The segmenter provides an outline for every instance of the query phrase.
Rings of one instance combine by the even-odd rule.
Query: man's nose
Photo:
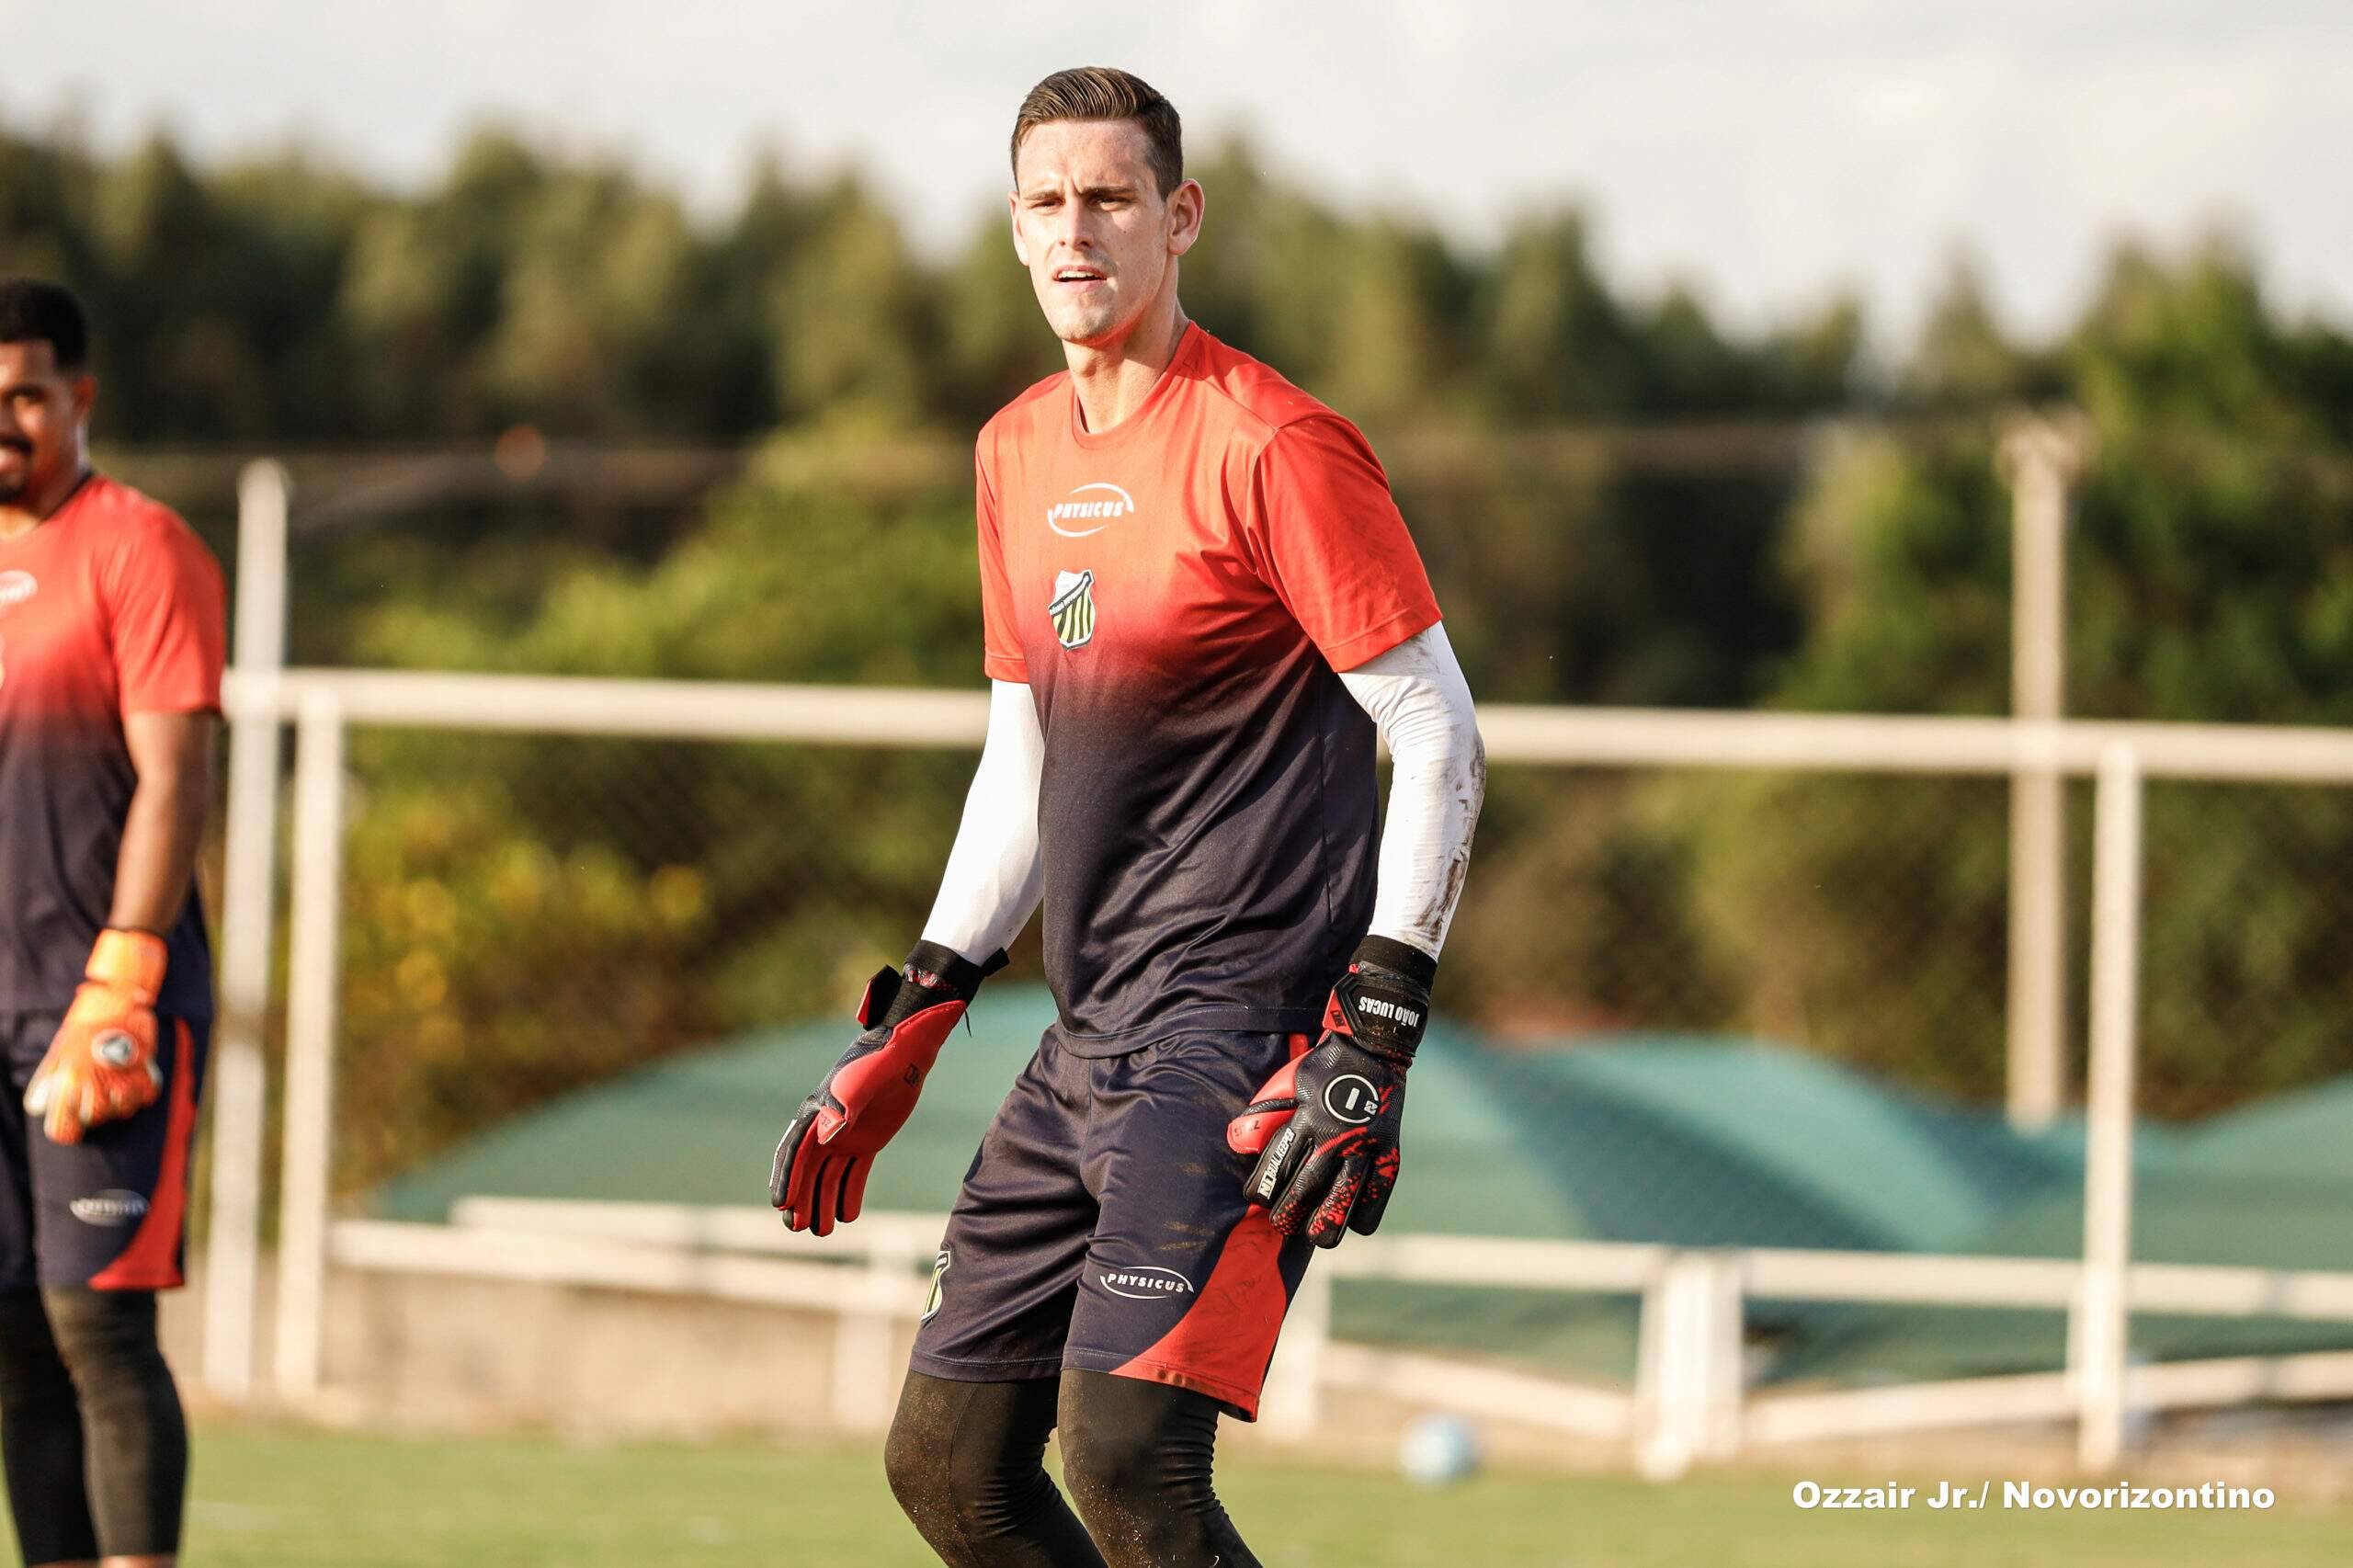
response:
[[[1083,203],[1066,203],[1055,215],[1053,234],[1056,241],[1075,252],[1085,248],[1082,243],[1087,234],[1089,215]]]

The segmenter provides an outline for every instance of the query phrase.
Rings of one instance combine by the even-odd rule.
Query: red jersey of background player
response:
[[[1136,1032],[1177,1027],[1278,1032],[1315,1030],[1332,976],[1343,971],[1371,915],[1380,830],[1373,722],[1337,677],[1438,621],[1438,608],[1380,464],[1354,426],[1267,367],[1191,324],[1143,405],[1108,432],[1085,430],[1067,373],[1043,381],[992,418],[977,443],[979,546],[987,675],[1030,684],[1046,744],[1040,798],[1046,965],[1068,1047],[1078,1055],[1131,1050]]]
[[[0,545],[0,1012],[63,1012],[72,1002],[94,941],[108,921],[126,813],[137,781],[120,722],[125,713],[218,711],[225,646],[225,591],[220,569],[204,545],[172,511],[128,487],[94,473],[41,526]],[[199,1022],[212,1017],[211,966],[200,903],[192,895],[168,936],[169,961],[157,1012]]]

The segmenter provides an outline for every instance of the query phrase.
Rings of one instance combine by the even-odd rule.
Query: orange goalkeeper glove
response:
[[[166,968],[168,953],[165,939],[150,933],[109,928],[100,933],[85,971],[86,978],[23,1096],[28,1114],[41,1117],[47,1136],[57,1143],[79,1143],[88,1127],[131,1117],[158,1099],[163,1077],[157,1062],[157,1021],[153,1010]]]

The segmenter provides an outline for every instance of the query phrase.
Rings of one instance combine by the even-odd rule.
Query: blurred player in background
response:
[[[65,290],[39,280],[0,279],[0,1039],[11,1089],[0,1112],[0,1445],[17,1533],[28,1563],[169,1564],[177,1552],[188,1450],[181,1405],[157,1341],[155,1291],[180,1285],[188,1161],[213,1002],[207,936],[191,882],[209,804],[225,640],[223,580],[207,549],[173,512],[90,470],[85,437],[96,393],[84,312]]]
[[[992,719],[935,910],[903,969],[878,974],[858,1013],[866,1030],[791,1121],[778,1152],[771,1196],[791,1227],[822,1233],[858,1215],[870,1160],[904,1120],[946,1036],[1043,897],[1045,964],[1060,1014],[993,1122],[955,1206],[885,1459],[894,1492],[934,1551],[955,1568],[1244,1568],[1255,1562],[1211,1490],[1211,1450],[1220,1411],[1252,1420],[1282,1318],[1314,1247],[1376,1228],[1398,1175],[1403,1093],[1466,862],[1485,776],[1471,699],[1383,472],[1356,428],[1267,368],[1190,324],[1177,301],[1179,260],[1201,232],[1204,192],[1183,176],[1179,117],[1162,96],[1123,71],[1060,72],[1029,94],[1013,131],[1012,238],[1070,367],[1001,410],[978,439],[976,506]],[[1376,732],[1396,758],[1385,836],[1377,813]],[[1075,1516],[1040,1464],[1057,1425]]]

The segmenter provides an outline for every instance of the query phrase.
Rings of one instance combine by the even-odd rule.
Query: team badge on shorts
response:
[[[919,1319],[923,1323],[927,1323],[938,1313],[944,1304],[944,1291],[945,1278],[952,1262],[950,1251],[944,1248],[938,1253],[926,1303]]]
[[[1074,650],[1090,642],[1096,627],[1096,610],[1091,590],[1096,577],[1090,569],[1077,573],[1058,572],[1048,610],[1062,647]]]

